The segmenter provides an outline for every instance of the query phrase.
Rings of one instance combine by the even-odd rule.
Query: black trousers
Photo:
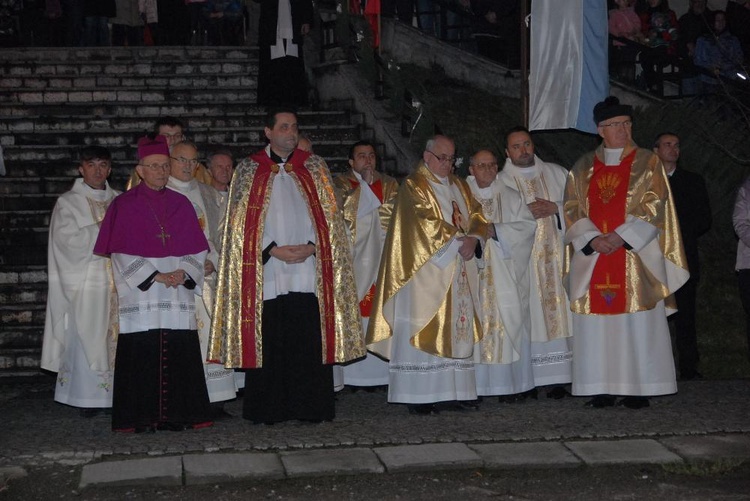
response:
[[[678,312],[669,319],[675,323],[676,337],[676,345],[679,371],[681,376],[689,376],[694,374],[698,367],[699,355],[697,341],[696,318],[696,308],[697,278],[691,277],[675,294]]]
[[[746,322],[746,332],[748,347],[748,357],[750,357],[750,269],[743,269],[738,271],[737,275],[741,302],[745,312]]]
[[[271,423],[297,419],[311,421],[333,420],[335,413],[332,366],[322,364],[322,349],[318,300],[313,293],[290,293],[264,302],[262,318],[263,353],[262,368],[247,370],[243,407],[243,417],[257,423]]]

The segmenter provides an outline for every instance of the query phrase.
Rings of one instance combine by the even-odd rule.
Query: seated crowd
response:
[[[609,34],[613,38],[610,48],[610,66],[615,75],[626,81],[636,81],[644,89],[651,91],[658,90],[664,68],[669,67],[671,72],[680,71],[684,94],[715,93],[722,80],[746,80],[748,75],[744,60],[750,53],[750,0],[728,0],[725,10],[708,10],[706,0],[690,0],[689,10],[678,19],[667,0],[610,0],[609,21]],[[636,80],[637,65],[642,70]]]

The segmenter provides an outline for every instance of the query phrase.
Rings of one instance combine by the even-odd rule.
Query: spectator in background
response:
[[[77,47],[82,45],[83,37],[84,7],[84,0],[61,0],[63,13],[65,20],[65,46],[70,47]]]
[[[702,176],[678,166],[680,154],[680,143],[677,134],[666,132],[658,135],[655,141],[653,149],[664,165],[670,184],[679,223],[690,276],[688,280],[675,294],[678,312],[670,317],[670,321],[674,321],[676,332],[676,342],[678,365],[681,380],[690,380],[703,377],[697,370],[699,359],[696,325],[696,295],[700,275],[698,241],[700,236],[706,233],[710,228],[712,220],[710,204],[705,182]]]
[[[157,5],[158,9],[159,31],[158,41],[159,45],[187,45],[190,41],[190,36],[189,13],[184,0],[158,0]]]
[[[110,36],[108,23],[108,19],[116,16],[116,5],[115,0],[85,0],[84,5],[84,46],[110,46]]]
[[[474,15],[474,30],[478,53],[485,57],[513,67],[517,67],[519,41],[518,24],[518,2],[514,1],[494,0],[474,0],[471,4],[471,9]]]
[[[138,2],[140,15],[146,26],[144,30],[144,45],[159,45],[158,20],[158,11],[157,0],[139,0]]]
[[[750,54],[750,0],[736,0],[728,2],[726,7],[727,19],[729,27],[729,31],[736,36],[740,41],[743,53],[747,59]]]
[[[678,52],[680,56],[692,60],[697,40],[699,37],[710,32],[710,22],[712,11],[708,10],[706,6],[706,0],[690,0],[690,6],[689,11],[679,18],[678,25],[678,30],[680,34],[678,45]]]
[[[112,46],[129,46],[131,47],[143,45],[143,22],[139,8],[139,0],[116,0],[116,16],[111,18],[112,28]]]
[[[207,29],[206,20],[203,15],[203,11],[207,3],[207,0],[184,0],[188,10],[189,16],[189,30],[190,36],[189,40],[191,45],[204,45],[206,41],[205,36]]]
[[[609,10],[608,28],[610,36],[624,38],[641,44],[645,38],[642,32],[641,20],[633,8],[633,0],[614,0],[615,8]],[[638,46],[630,45],[615,40],[610,47],[610,67],[612,72],[619,77],[632,82],[635,78],[635,64],[637,55],[640,50]]]
[[[727,22],[725,11],[715,11],[713,15],[712,31],[708,34],[701,36],[697,41],[694,56],[695,65],[709,71],[710,74],[701,73],[702,93],[715,93],[718,89],[720,79],[738,79],[738,72],[743,61],[743,55],[739,40],[726,29]]]
[[[748,346],[748,357],[750,360],[750,176],[743,183],[738,192],[733,213],[733,224],[735,232],[739,238],[737,250],[736,268],[741,301],[744,309],[746,320],[746,331]]]
[[[650,37],[650,32],[654,29],[653,24],[653,15],[656,13],[665,14],[667,17],[668,27],[665,29],[677,29],[678,25],[678,21],[675,12],[669,8],[668,0],[640,0],[636,5],[636,11],[641,21],[641,28],[642,32],[645,37]],[[660,20],[660,25],[664,22]]]
[[[261,6],[259,20],[259,69],[257,95],[259,105],[279,105],[300,106],[307,104],[307,79],[304,66],[303,49],[304,36],[308,35],[313,19],[313,6],[311,0],[259,0]]]
[[[228,45],[232,46],[241,45],[243,40],[242,34],[243,5],[241,1],[237,0],[209,0],[204,3],[202,12],[207,28],[208,44],[213,46],[224,45]]]

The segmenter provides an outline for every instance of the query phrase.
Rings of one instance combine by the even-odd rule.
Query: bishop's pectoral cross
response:
[[[160,226],[160,234],[155,235],[155,237],[161,239],[163,247],[164,246],[166,246],[166,239],[171,238],[171,235],[167,234],[163,226]]]

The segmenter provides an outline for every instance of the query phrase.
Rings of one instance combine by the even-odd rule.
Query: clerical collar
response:
[[[176,178],[170,175],[168,182],[168,186],[172,187],[179,191],[187,191],[191,190],[195,182],[194,178],[189,181],[183,181]]]
[[[609,166],[613,166],[620,165],[622,154],[625,148],[607,148],[603,148],[604,154],[604,161],[605,165]]]
[[[285,164],[291,155],[291,153],[285,158],[283,158],[278,155],[271,149],[270,145],[268,145],[267,149],[267,153],[272,161],[278,164]]]

